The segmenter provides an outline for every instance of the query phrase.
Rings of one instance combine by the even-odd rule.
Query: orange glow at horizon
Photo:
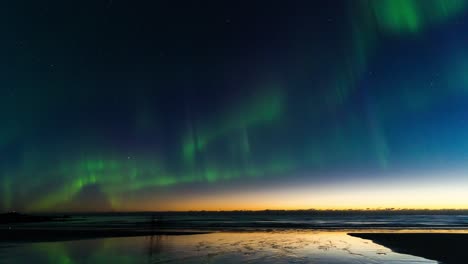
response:
[[[125,204],[118,210],[127,211],[195,211],[201,210],[214,211],[245,210],[297,210],[306,209],[329,210],[342,210],[353,209],[357,210],[394,208],[399,209],[468,209],[468,183],[455,183],[443,185],[431,183],[432,184],[413,184],[378,186],[374,185],[360,186],[305,187],[303,186],[253,191],[243,191],[207,194],[182,198],[172,197],[163,200],[159,199]]]
[[[377,178],[360,181],[338,182],[323,184],[317,184],[304,182],[290,183],[284,185],[254,186],[242,189],[237,187],[220,190],[214,185],[200,193],[189,193],[171,192],[168,188],[164,193],[149,195],[145,199],[140,196],[129,197],[123,196],[120,200],[110,201],[112,208],[96,208],[96,211],[136,212],[147,211],[202,211],[263,210],[305,210],[309,209],[324,210],[379,210],[392,208],[397,209],[468,209],[468,177],[465,177],[465,171],[454,171],[450,173],[436,172],[425,174],[423,178],[416,179],[405,174],[401,174],[389,176],[384,180]],[[64,204],[65,211],[81,211],[78,208]],[[60,207],[54,211],[62,211]]]

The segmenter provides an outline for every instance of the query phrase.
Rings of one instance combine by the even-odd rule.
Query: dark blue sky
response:
[[[1,209],[35,211],[104,210],[260,209],[269,208],[364,208],[369,207],[468,208],[468,198],[457,192],[461,185],[466,187],[468,115],[468,3],[462,0],[352,1],[98,1],[19,1],[3,2],[0,7],[1,64],[0,79],[0,185]],[[440,196],[427,197],[431,190]]]

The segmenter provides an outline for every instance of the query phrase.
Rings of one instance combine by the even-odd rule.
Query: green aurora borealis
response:
[[[2,57],[0,111],[0,209],[30,211],[211,209],[200,202],[197,207],[184,206],[209,193],[212,198],[222,191],[241,198],[245,189],[268,188],[271,192],[296,184],[317,188],[329,182],[399,181],[395,176],[402,171],[412,171],[411,182],[426,181],[424,175],[433,168],[441,170],[466,169],[468,121],[468,1],[460,0],[293,1],[285,4],[256,1],[250,3],[205,1],[201,3],[157,1],[136,4],[132,1],[114,0],[111,5],[106,1],[60,1],[3,3],[1,9]],[[310,208],[329,205],[310,204]]]

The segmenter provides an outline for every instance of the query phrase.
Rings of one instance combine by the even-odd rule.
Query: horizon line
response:
[[[468,212],[468,208],[441,208],[437,209],[423,208],[379,208],[357,209],[317,209],[312,208],[308,209],[263,209],[253,210],[247,209],[225,210],[135,210],[137,211],[124,210],[92,211],[84,211],[79,210],[75,211],[23,211],[9,210],[0,212],[0,214],[16,213],[25,214],[75,214],[83,213],[88,214],[125,213],[199,213],[218,213],[241,212],[315,212],[461,212],[465,211]]]

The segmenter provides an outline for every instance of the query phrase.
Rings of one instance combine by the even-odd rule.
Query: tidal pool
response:
[[[369,240],[352,237],[341,231],[274,231],[270,232],[219,232],[206,234],[175,236],[154,236],[96,239],[59,242],[0,244],[0,263],[60,263],[64,264],[81,263],[225,263],[322,263],[333,264],[344,263],[348,264],[359,263],[420,263],[438,263],[419,257],[395,253],[388,249]]]

